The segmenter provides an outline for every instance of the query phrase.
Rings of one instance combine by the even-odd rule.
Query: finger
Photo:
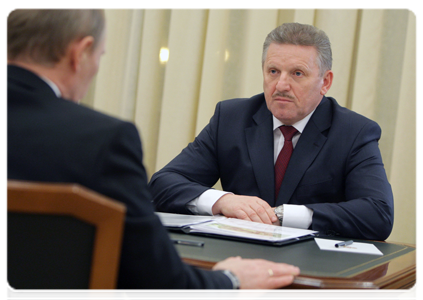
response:
[[[250,221],[262,223],[261,219],[260,218],[257,214],[253,208],[252,210],[251,204],[243,203],[239,203],[238,205],[232,208],[233,215],[235,218]]]
[[[259,223],[264,223],[263,221],[257,213],[256,211],[252,210],[250,210],[248,216],[251,221]]]
[[[249,213],[249,209],[247,208],[243,208],[241,211],[241,209],[234,211],[234,213],[233,217],[237,218],[238,219],[249,221],[255,221],[250,217]],[[226,216],[228,216],[227,214]]]
[[[267,202],[263,202],[262,205],[265,211],[269,218],[271,223],[274,223],[278,221],[278,219],[274,211],[274,207],[273,209]]]
[[[256,205],[252,207],[252,208],[257,215],[258,219],[259,217],[262,223],[263,223],[272,225],[276,220],[273,221],[272,219],[274,216],[277,220],[275,213],[274,215],[274,212],[269,211],[268,208],[272,209],[270,207],[270,206],[267,207],[261,204],[262,203],[257,203]],[[249,217],[252,218],[252,216]]]
[[[262,206],[258,205],[254,205],[256,206],[252,206],[244,207],[243,210],[236,211],[236,218],[244,220],[253,221],[253,222],[269,224],[273,224],[273,223],[269,217],[268,213],[264,210]]]
[[[263,223],[272,224],[278,221],[278,219],[274,211],[274,210],[268,203],[261,199],[257,199],[257,204],[261,206],[263,210],[262,216],[260,213],[260,215],[261,219],[266,222]],[[266,216],[263,215],[266,214]],[[266,221],[269,220],[268,222]]]
[[[273,208],[269,207],[270,208],[266,209],[267,214],[268,214],[272,224],[275,223],[280,224],[279,221],[279,220],[276,215]]]
[[[268,279],[267,284],[266,283],[268,289],[274,289],[284,287],[289,285],[293,283],[295,277],[292,275],[286,275],[282,276],[277,276],[279,277],[274,276]]]
[[[237,218],[240,219],[259,223],[263,223],[257,214],[252,210],[248,210],[248,212],[245,212],[244,210],[244,217],[242,218]]]
[[[271,269],[274,276],[292,275],[296,276],[300,274],[300,270],[301,269],[296,266],[290,264],[284,263],[279,263],[273,262],[263,259],[252,259],[255,260],[267,273],[269,268],[270,269]]]
[[[272,271],[274,276],[277,276],[292,275],[296,276],[300,274],[300,270],[298,267],[291,265],[283,263],[279,263],[269,267]]]

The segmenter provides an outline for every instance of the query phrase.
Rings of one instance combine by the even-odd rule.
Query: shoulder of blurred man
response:
[[[134,124],[127,122],[65,99],[58,98],[46,82],[30,71],[17,67],[9,67],[8,82],[8,163],[8,176],[17,177],[27,180],[78,182],[101,193],[105,190],[98,189],[95,176],[104,176],[113,177],[113,174],[103,174],[105,166],[120,165],[130,160],[134,167],[139,169],[138,173],[144,170],[142,164],[142,153],[140,137]],[[30,153],[40,153],[35,161]],[[32,166],[32,168],[17,168],[22,164]],[[108,163],[104,164],[106,158]]]
[[[112,126],[118,124],[125,123],[129,123],[112,116],[106,114],[95,110],[83,104],[78,104],[66,99],[57,97],[51,87],[38,75],[26,69],[16,66],[8,65],[8,110],[10,111],[15,108],[23,113],[27,109],[29,114],[35,115],[37,114],[52,115],[49,117],[50,123],[54,121],[69,122],[68,126],[82,127],[83,131],[79,132],[81,135],[85,131],[89,132],[95,130],[100,124]],[[83,119],[90,122],[90,126],[86,127],[80,123]],[[60,128],[67,131],[70,127]],[[38,111],[33,109],[37,107],[41,108]],[[26,119],[20,118],[19,121],[25,121]]]

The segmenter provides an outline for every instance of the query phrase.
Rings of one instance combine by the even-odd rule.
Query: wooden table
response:
[[[359,242],[373,243],[384,254],[383,256],[325,251],[320,250],[313,239],[279,247],[242,242],[209,237],[189,235],[182,233],[170,232],[170,238],[175,239],[186,239],[205,242],[203,247],[197,247],[181,245],[175,246],[185,262],[204,269],[211,269],[215,263],[231,256],[240,256],[244,258],[262,258],[277,262],[283,262],[299,266],[302,272],[295,280],[293,284],[286,288],[293,289],[409,289],[416,283],[416,246],[383,242],[363,241],[355,240]],[[336,240],[346,240],[337,237]]]

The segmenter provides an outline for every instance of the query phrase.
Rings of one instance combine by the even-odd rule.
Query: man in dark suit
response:
[[[389,236],[393,225],[393,195],[387,179],[378,145],[381,129],[375,122],[339,106],[335,99],[325,96],[332,83],[333,75],[331,68],[332,60],[330,43],[325,33],[312,26],[289,22],[273,30],[265,40],[262,62],[264,83],[264,93],[245,99],[234,99],[218,103],[213,117],[200,134],[170,163],[152,177],[150,184],[157,210],[189,214],[219,214],[242,219],[291,227],[310,228],[326,235],[340,235],[345,237],[384,240]],[[224,191],[210,189],[219,180]],[[292,130],[293,137],[285,136],[285,130]],[[286,169],[279,165],[279,160],[285,161]],[[290,147],[288,159],[278,158],[284,156]]]
[[[239,258],[229,258],[216,264],[213,271],[205,271],[191,267],[183,263],[178,255],[158,217],[155,215],[147,185],[146,173],[142,163],[142,149],[138,132],[134,125],[94,111],[76,103],[86,92],[91,80],[98,70],[100,58],[104,51],[105,41],[105,27],[104,12],[95,10],[15,10],[8,17],[8,179],[48,182],[66,182],[77,183],[125,204],[127,209],[118,283],[118,288],[214,288],[276,288],[290,284],[299,272],[298,268],[284,264],[279,264],[263,260],[246,260]]]

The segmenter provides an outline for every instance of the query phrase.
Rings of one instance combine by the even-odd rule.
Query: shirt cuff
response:
[[[305,206],[301,205],[284,204],[284,209],[283,222],[282,226],[296,228],[304,229],[308,229],[312,222],[313,211]]]
[[[187,203],[187,207],[193,214],[204,215],[213,215],[212,210],[213,205],[224,195],[229,193],[231,192],[226,192],[212,189],[208,189],[210,190],[207,190],[197,198]]]

